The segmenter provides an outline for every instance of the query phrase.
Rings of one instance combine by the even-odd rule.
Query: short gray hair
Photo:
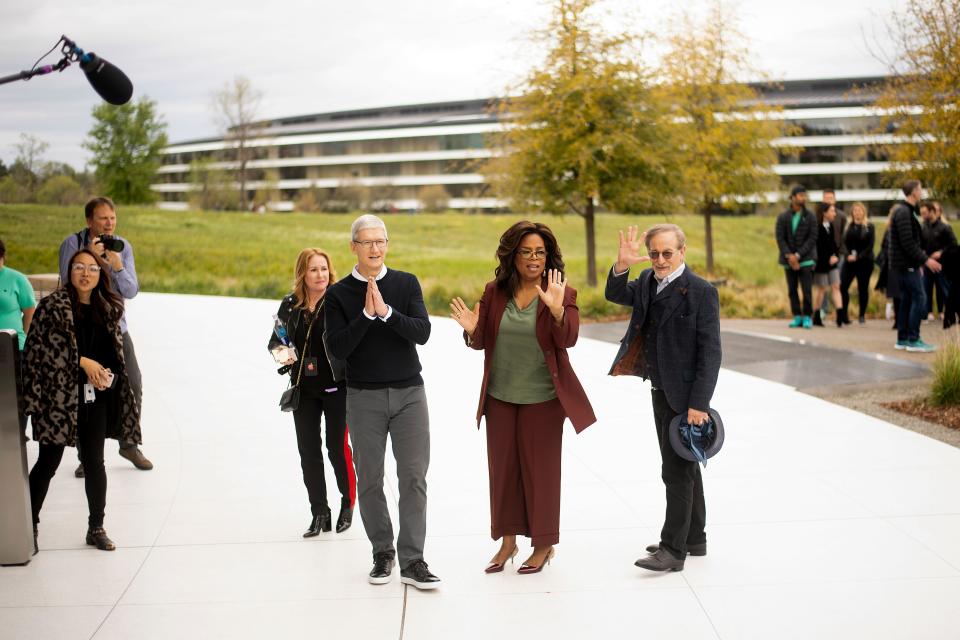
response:
[[[645,244],[648,250],[650,247],[650,243],[653,237],[662,233],[673,232],[677,237],[679,244],[678,249],[685,247],[685,235],[681,228],[678,225],[669,223],[663,223],[652,226],[646,231]]]
[[[385,224],[379,217],[371,214],[364,214],[354,220],[351,226],[351,241],[357,241],[358,233],[363,230],[368,229],[382,229],[384,233],[384,237],[388,239],[387,230]]]

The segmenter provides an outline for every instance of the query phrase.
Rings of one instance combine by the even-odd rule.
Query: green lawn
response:
[[[329,252],[341,277],[353,264],[349,250],[349,227],[356,214],[265,214],[169,212],[152,208],[120,207],[117,232],[133,243],[141,286],[144,291],[207,294],[279,299],[291,286],[295,258],[302,247],[317,246]],[[449,214],[385,215],[391,241],[388,265],[418,274],[431,313],[447,313],[450,296],[460,295],[469,301],[478,299],[484,283],[492,278],[499,235],[522,216]],[[726,317],[786,317],[787,310],[782,271],[776,264],[777,251],[773,237],[773,217],[725,217],[714,219],[716,275],[728,281],[720,289],[723,312]],[[57,270],[57,250],[64,237],[84,227],[82,209],[31,205],[0,205],[0,236],[7,244],[7,264],[26,273],[51,273]],[[577,216],[536,216],[551,226],[561,244],[571,284],[579,290],[582,315],[594,318],[622,315],[623,309],[604,301],[602,287],[606,272],[616,255],[617,230],[630,223],[646,227],[665,218],[600,215],[597,222],[598,289],[586,290],[583,220]],[[704,259],[702,218],[678,215],[670,220],[682,226],[688,237],[687,263],[702,274]],[[870,305],[878,310],[879,300]]]

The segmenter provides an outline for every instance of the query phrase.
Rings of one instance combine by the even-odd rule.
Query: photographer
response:
[[[139,290],[132,247],[125,239],[114,234],[117,221],[115,204],[108,197],[93,197],[85,206],[86,228],[67,237],[62,243],[59,250],[59,271],[61,284],[69,281],[68,267],[70,258],[79,250],[86,249],[101,258],[106,264],[114,290],[124,299],[133,299]],[[142,407],[142,379],[132,340],[129,334],[125,314],[120,319],[126,374],[133,392],[139,415]],[[135,443],[120,440],[119,453],[141,471],[153,469],[153,463],[144,456]],[[76,477],[84,477],[84,471],[82,461],[75,473]]]

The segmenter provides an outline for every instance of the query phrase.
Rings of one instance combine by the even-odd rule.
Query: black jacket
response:
[[[816,246],[818,233],[816,216],[804,207],[802,216],[795,233],[790,229],[794,211],[789,208],[777,216],[775,234],[779,250],[779,263],[785,267],[788,263],[785,255],[796,253],[800,254],[800,262],[817,259],[817,251]]]
[[[296,298],[292,293],[283,298],[277,313],[279,318],[286,326],[288,335],[292,341],[303,316],[303,309],[296,307]],[[345,363],[330,356],[326,343],[326,336],[324,335],[323,340],[325,356],[330,366],[334,381],[339,382],[345,379]],[[272,350],[282,343],[273,331],[269,339],[268,350]],[[291,378],[294,382],[298,371],[298,366],[292,366],[289,371]],[[302,349],[298,349],[298,355],[302,356]]]
[[[822,224],[818,224],[818,234],[816,243],[817,249],[817,260],[814,271],[817,273],[827,273],[839,265],[839,247],[836,241],[835,226],[833,222],[828,222],[826,227]],[[830,257],[836,256],[838,260],[836,264],[830,264]]]
[[[916,208],[904,201],[897,205],[891,222],[889,239],[888,256],[891,270],[899,270],[914,269],[923,265],[929,257],[922,247],[922,239],[921,226],[916,216]]]
[[[931,224],[929,221],[924,221],[921,229],[922,239],[922,248],[927,254],[931,254],[951,246],[957,245],[957,239],[951,226],[941,219]]]
[[[688,264],[683,274],[669,286],[677,287],[662,316],[657,338],[657,349],[661,382],[669,404],[676,413],[685,414],[690,407],[705,412],[709,407],[716,385],[722,357],[719,316],[719,297],[715,287],[692,272]],[[640,336],[650,299],[650,287],[656,287],[653,269],[646,269],[634,281],[629,281],[629,272],[615,277],[612,267],[607,279],[605,294],[607,300],[633,308],[631,319],[610,372],[627,352],[632,342]]]
[[[861,225],[850,223],[844,235],[844,247],[848,255],[856,252],[857,261],[861,262],[874,259],[875,231],[874,225],[866,220],[865,224]]]

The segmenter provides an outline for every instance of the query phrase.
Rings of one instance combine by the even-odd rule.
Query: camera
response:
[[[107,250],[115,252],[121,252],[125,246],[123,241],[111,235],[98,235],[98,240],[103,246]]]

